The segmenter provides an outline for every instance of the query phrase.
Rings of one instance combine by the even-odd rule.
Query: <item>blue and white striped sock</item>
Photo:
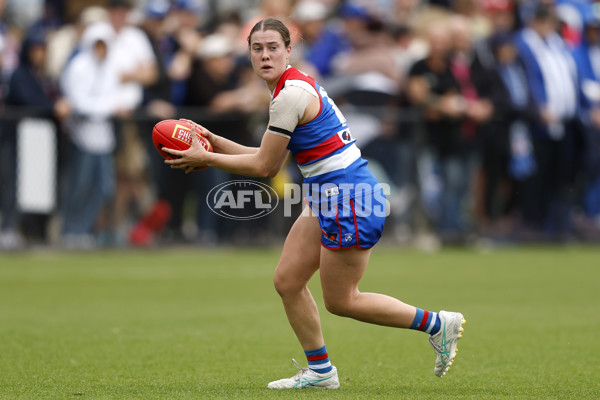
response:
[[[410,329],[419,330],[433,335],[439,332],[441,324],[438,313],[427,311],[417,308],[415,317],[411,326]]]
[[[305,351],[308,363],[308,368],[316,372],[321,374],[329,372],[332,370],[332,365],[329,359],[327,351],[325,346],[318,349],[309,351]]]

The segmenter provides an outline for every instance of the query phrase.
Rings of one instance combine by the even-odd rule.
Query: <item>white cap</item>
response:
[[[79,20],[81,23],[87,26],[97,22],[101,22],[108,21],[108,12],[105,8],[98,6],[88,6],[80,13]]]
[[[232,53],[234,49],[230,39],[224,35],[220,34],[212,34],[203,39],[198,48],[198,55],[204,58],[208,58],[224,56]]]
[[[294,20],[300,23],[312,21],[325,19],[328,14],[328,8],[321,2],[314,0],[308,0],[300,2],[295,6],[293,11],[292,16]]]

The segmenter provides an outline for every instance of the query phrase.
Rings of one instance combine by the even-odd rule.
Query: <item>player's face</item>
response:
[[[95,42],[93,49],[94,53],[96,57],[99,61],[103,61],[106,57],[107,53],[107,46],[105,42],[103,41],[99,40]]]
[[[266,82],[269,89],[273,90],[276,86],[277,82],[287,67],[291,50],[291,46],[286,47],[279,32],[272,30],[258,31],[252,34],[250,45],[250,52],[251,60],[255,73]]]

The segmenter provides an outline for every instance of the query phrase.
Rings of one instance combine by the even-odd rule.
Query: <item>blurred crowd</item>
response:
[[[589,0],[227,0],[107,0],[87,1],[47,0],[34,18],[17,18],[20,8],[9,0],[0,0],[0,250],[17,250],[41,242],[73,249],[158,245],[162,243],[261,244],[280,238],[291,222],[274,212],[263,222],[229,221],[209,211],[205,196],[217,183],[240,178],[211,168],[191,175],[167,168],[151,143],[151,129],[157,121],[173,118],[190,118],[225,136],[247,145],[257,145],[267,123],[270,94],[249,65],[246,37],[255,22],[270,15],[282,18],[292,32],[292,64],[316,78],[341,108],[373,172],[390,186],[391,215],[385,227],[392,242],[433,246],[445,243],[540,241],[600,241],[600,4]],[[50,119],[56,128],[56,149],[48,149],[57,159],[56,187],[57,201],[48,212],[35,212],[19,204],[19,138],[25,120],[35,118]],[[278,176],[266,182],[282,195],[285,182],[301,182],[297,168],[290,162]]]

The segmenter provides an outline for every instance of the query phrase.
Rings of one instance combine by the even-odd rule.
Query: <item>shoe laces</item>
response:
[[[309,371],[309,368],[307,367],[303,367],[293,358],[292,357],[292,362],[295,367],[299,370],[294,377],[294,379],[299,380],[300,380],[303,375]]]
[[[436,341],[434,338],[435,335],[431,335],[429,338],[430,345],[434,348],[434,349],[438,354],[441,350],[441,348],[440,346]]]

